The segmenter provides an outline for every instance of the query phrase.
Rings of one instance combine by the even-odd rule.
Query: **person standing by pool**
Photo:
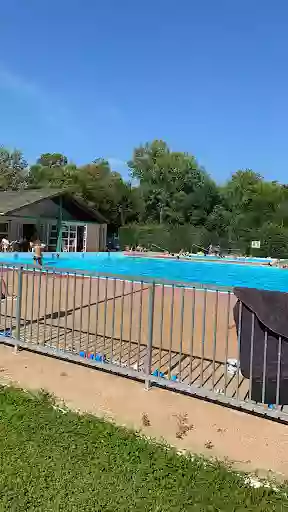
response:
[[[3,238],[2,239],[1,244],[1,248],[3,252],[7,252],[9,248],[10,244],[9,239],[8,241],[5,237]]]
[[[35,262],[41,266],[42,266],[42,245],[40,240],[38,239],[37,239],[34,244],[34,254],[33,258]]]

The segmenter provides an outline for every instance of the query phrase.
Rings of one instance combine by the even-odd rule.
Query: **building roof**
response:
[[[84,201],[75,196],[71,192],[57,189],[26,189],[19,191],[0,191],[0,215],[7,215],[5,216],[13,215],[17,211],[25,207],[36,204],[46,199],[55,199],[64,195],[66,200],[68,199],[78,208],[83,211],[91,217],[91,219],[99,223],[107,223],[107,220],[96,210],[87,205]]]

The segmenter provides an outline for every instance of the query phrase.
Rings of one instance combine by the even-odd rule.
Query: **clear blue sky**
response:
[[[135,146],[155,138],[165,139],[173,149],[192,152],[217,181],[222,181],[239,168],[251,167],[268,178],[286,182],[288,103],[288,0],[252,0],[114,0],[1,0],[0,10],[0,144],[19,147],[31,162],[42,152],[61,152],[80,164],[99,156],[110,158],[114,168],[125,173],[124,162],[129,159]]]

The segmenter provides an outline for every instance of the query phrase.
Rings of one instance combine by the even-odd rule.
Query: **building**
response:
[[[22,239],[32,240],[38,238],[45,243],[48,251],[67,251],[71,252],[90,251],[102,251],[106,248],[107,222],[101,214],[94,209],[87,206],[85,202],[75,197],[68,192],[50,189],[28,189],[24,190],[0,192],[0,240],[7,237],[9,241],[18,241]]]

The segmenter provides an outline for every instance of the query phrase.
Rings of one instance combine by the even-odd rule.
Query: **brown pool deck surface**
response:
[[[44,272],[40,273],[35,270],[23,273],[20,340],[29,343],[66,351],[77,355],[81,352],[103,355],[107,361],[119,366],[131,368],[140,372],[145,372],[148,336],[149,297],[151,284],[139,283],[107,278],[90,278],[68,274],[60,275]],[[232,370],[226,363],[228,359],[239,359],[236,329],[233,318],[233,310],[236,300],[232,293],[163,286],[155,286],[152,363],[151,372],[158,370],[168,379],[176,379],[180,382],[243,401],[248,400],[249,381],[239,373]],[[18,273],[7,270],[4,274],[8,292],[8,299],[0,301],[0,327],[2,331],[10,330],[10,334],[15,337],[16,313],[16,298],[18,287]]]

